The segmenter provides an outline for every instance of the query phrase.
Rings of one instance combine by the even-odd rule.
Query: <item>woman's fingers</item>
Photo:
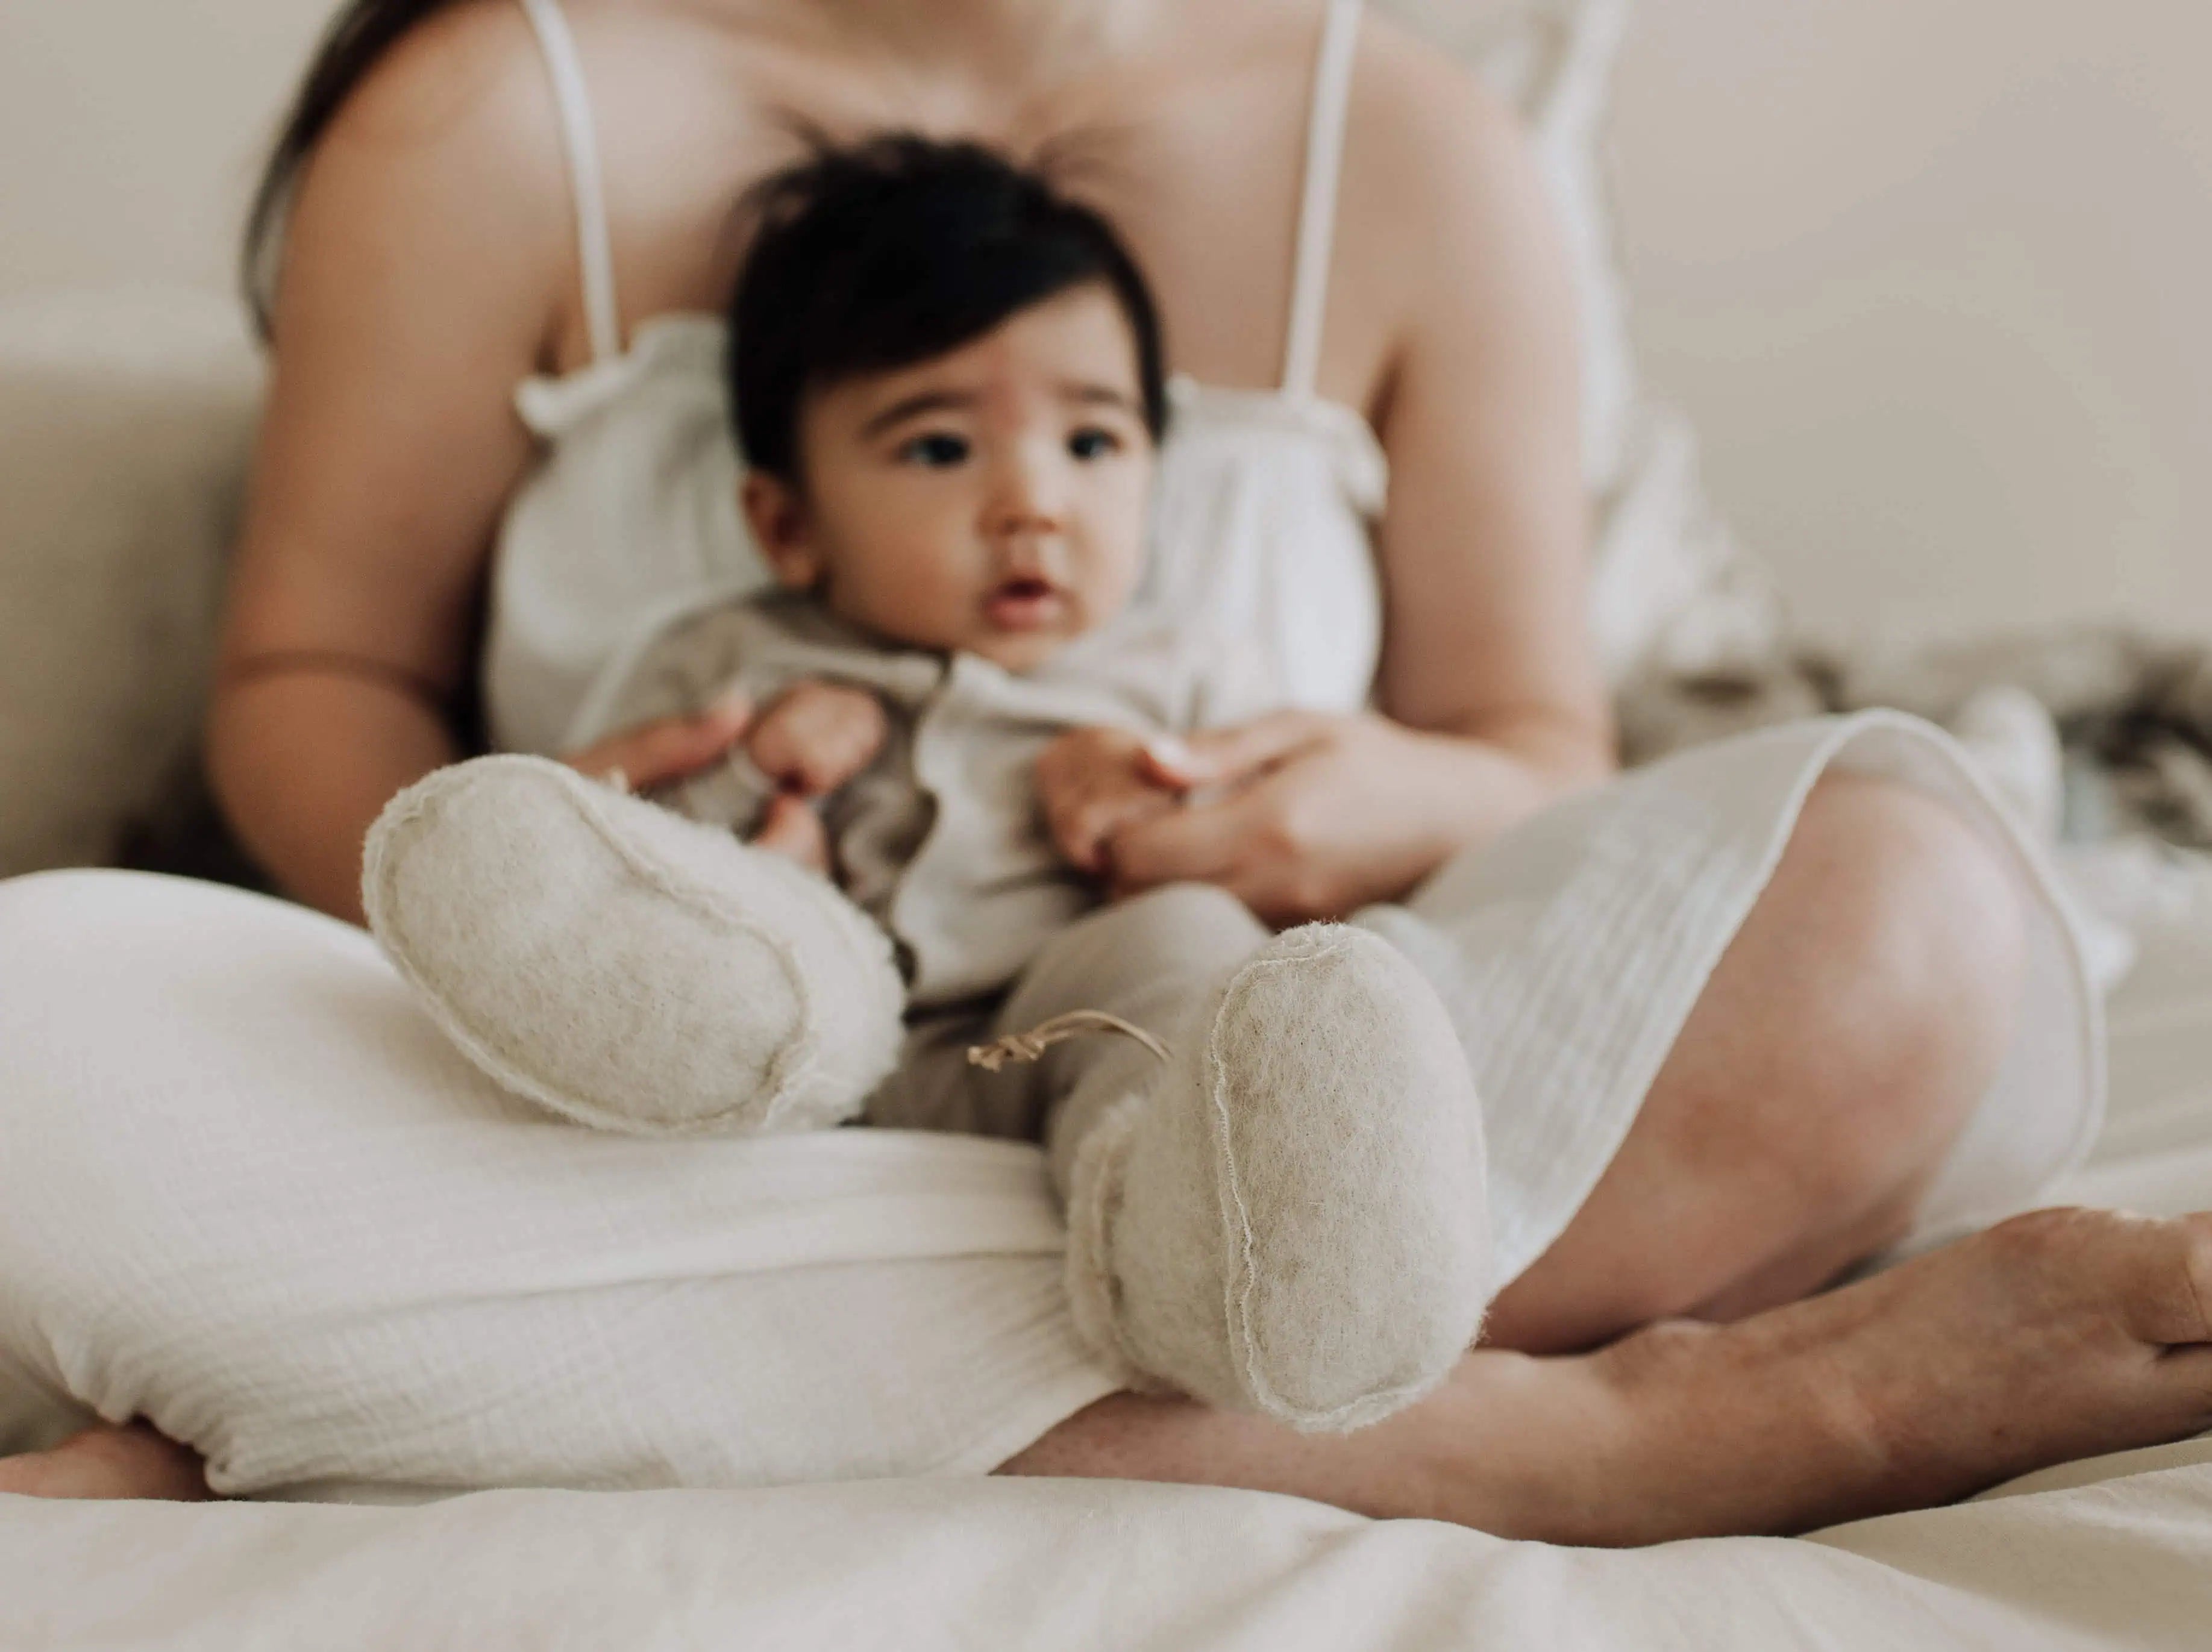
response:
[[[1180,739],[1161,738],[1145,743],[1141,751],[1146,776],[1158,784],[1187,789],[1201,785],[1237,782],[1271,768],[1319,743],[1326,736],[1333,719],[1302,710],[1275,713],[1234,727],[1198,732]]]
[[[1153,787],[1132,786],[1091,799],[1073,810],[1066,825],[1054,834],[1064,856],[1079,869],[1102,875],[1114,870],[1111,846],[1123,834],[1146,820],[1177,811],[1175,794]]]
[[[1340,915],[1358,902],[1347,901],[1340,881],[1315,859],[1294,823],[1295,803],[1284,795],[1280,777],[1229,793],[1217,801],[1186,805],[1129,826],[1110,840],[1107,851],[1116,899],[1173,883],[1193,881],[1212,884],[1236,896],[1264,922],[1285,925]]]
[[[1112,836],[1107,849],[1117,893],[1132,894],[1176,882],[1212,882],[1243,896],[1248,893],[1237,885],[1255,827],[1252,793],[1237,794],[1214,804],[1165,810],[1127,827]]]
[[[731,695],[690,716],[664,720],[613,735],[563,760],[580,772],[592,778],[605,778],[618,772],[632,788],[644,790],[683,779],[719,761],[744,735],[754,714],[749,700]]]
[[[1107,841],[1124,823],[1173,804],[1175,793],[1144,779],[1139,765],[1142,738],[1123,729],[1096,727],[1075,730],[1054,740],[1038,757],[1034,774],[1037,795],[1049,834],[1062,857],[1079,870],[1096,874],[1105,871],[1103,851]]]

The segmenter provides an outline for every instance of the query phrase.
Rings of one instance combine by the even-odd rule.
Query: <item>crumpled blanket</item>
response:
[[[1620,702],[1625,753],[1631,762],[1648,762],[1680,748],[1795,718],[1888,706],[1943,725],[1989,759],[2011,794],[2061,843],[2094,843],[2140,833],[2185,848],[2212,852],[2212,643],[2160,637],[2120,627],[2086,626],[2045,633],[1949,644],[1874,649],[1850,658],[1811,647],[1777,648],[1768,659],[1703,672],[1647,671],[1625,688]],[[2000,752],[2001,745],[2037,738],[2019,719],[2023,702],[2039,708],[2060,763],[2051,796],[2025,791],[2024,754]]]
[[[1959,738],[2031,830],[2051,846],[2099,981],[2109,988],[2132,967],[2136,936],[2188,901],[2193,866],[2212,853],[2212,644],[2115,626],[2086,625],[2044,632],[1929,645],[1894,645],[1846,653],[1781,642],[1717,666],[1692,670],[1648,667],[1625,684],[1617,699],[1625,761],[1639,765],[1688,746],[1804,717],[1885,707],[1911,713],[1943,726]]]

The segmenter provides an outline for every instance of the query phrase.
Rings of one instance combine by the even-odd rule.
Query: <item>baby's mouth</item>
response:
[[[1023,576],[1006,580],[993,589],[984,602],[985,616],[995,626],[1005,630],[1024,631],[1042,629],[1059,620],[1065,610],[1066,599],[1057,586],[1042,577]]]

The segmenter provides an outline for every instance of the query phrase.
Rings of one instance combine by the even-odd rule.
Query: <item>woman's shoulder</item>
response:
[[[1549,236],[1535,159],[1522,122],[1510,106],[1462,61],[1391,19],[1370,14],[1354,75],[1340,207],[1340,238],[1366,250],[1368,265],[1396,273],[1390,307],[1431,304],[1456,290],[1465,299],[1471,260],[1519,262],[1531,239]]]
[[[462,0],[428,18],[399,40],[349,94],[315,146],[301,176],[288,241],[341,231],[368,237],[427,269],[451,268],[453,257],[532,261],[566,251],[569,209],[556,112],[526,16],[510,0]]]
[[[1352,85],[1352,124],[1357,137],[1347,154],[1348,165],[1358,166],[1362,148],[1382,161],[1425,161],[1425,171],[1447,178],[1515,161],[1522,146],[1521,125],[1510,107],[1463,61],[1395,19],[1370,9],[1363,33]]]
[[[523,173],[544,172],[557,184],[557,124],[542,57],[523,9],[513,0],[459,0],[434,11],[400,38],[367,72],[337,112],[316,151],[319,162],[334,156],[374,160],[388,171],[428,173],[460,164],[467,172],[509,172],[524,161]]]

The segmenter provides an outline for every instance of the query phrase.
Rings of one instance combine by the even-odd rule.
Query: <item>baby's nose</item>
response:
[[[1064,582],[1068,572],[1068,549],[1065,537],[1054,529],[1024,528],[1000,536],[996,544],[999,579],[1037,579],[1057,584]]]
[[[990,509],[996,526],[1002,532],[1056,532],[1063,527],[1069,498],[1069,470],[1058,441],[1037,438],[1013,444],[995,469]]]

